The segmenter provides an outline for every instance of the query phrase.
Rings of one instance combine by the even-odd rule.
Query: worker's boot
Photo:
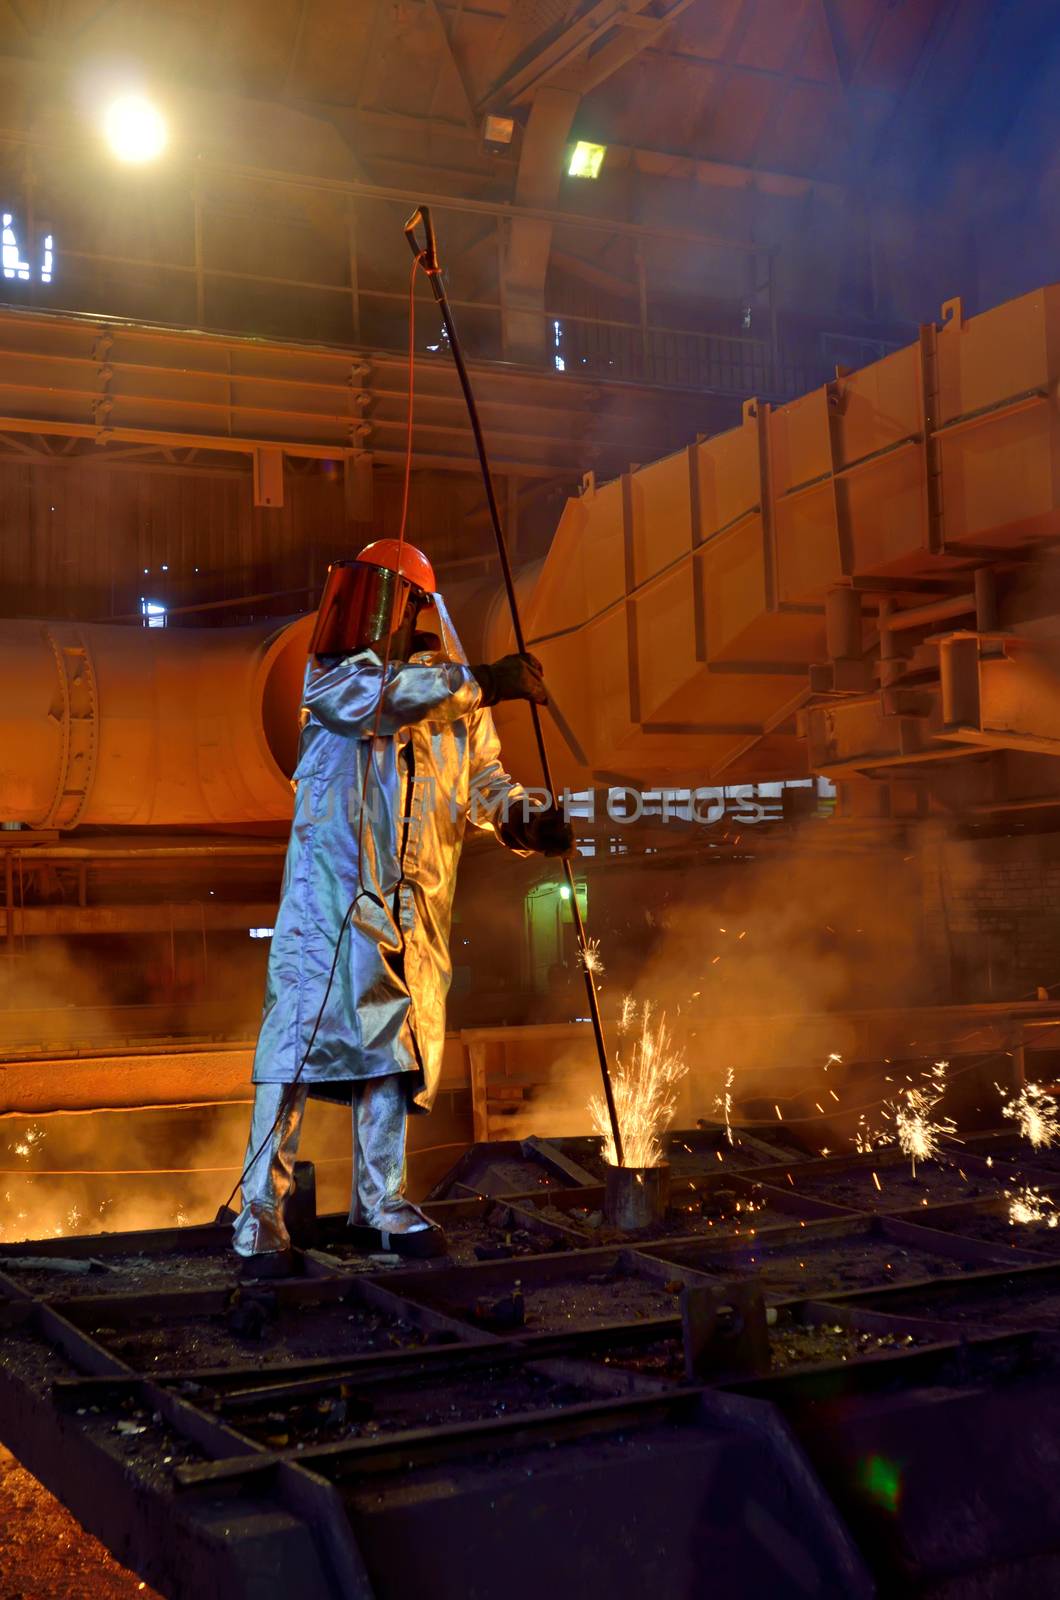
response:
[[[353,1194],[347,1234],[349,1242],[368,1252],[391,1253],[414,1259],[430,1259],[448,1254],[445,1234],[403,1195],[407,1104],[404,1076],[396,1074],[356,1083],[353,1101]]]
[[[284,1216],[287,1200],[294,1187],[294,1167],[306,1098],[304,1085],[257,1084],[242,1182],[242,1208],[233,1226],[233,1246],[239,1265],[239,1279],[248,1281],[278,1279],[297,1274],[301,1259],[292,1248]]]
[[[290,1245],[286,1249],[239,1256],[238,1277],[245,1282],[279,1280],[299,1275],[300,1259]]]
[[[427,1222],[412,1230],[397,1232],[362,1224],[350,1223],[345,1233],[348,1242],[367,1253],[395,1254],[410,1259],[433,1259],[448,1255],[448,1243],[444,1231],[437,1225]]]

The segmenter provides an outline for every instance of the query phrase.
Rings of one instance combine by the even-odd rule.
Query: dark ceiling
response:
[[[142,63],[149,72],[202,89],[297,107],[333,122],[349,142],[351,161],[374,178],[410,164],[497,185],[512,162],[480,151],[481,114],[489,107],[525,120],[536,95],[546,87],[578,96],[578,130],[626,150],[731,166],[751,172],[844,181],[853,163],[874,165],[910,142],[968,132],[966,112],[988,108],[993,128],[1016,116],[1048,58],[1057,27],[1055,3],[958,0],[611,0],[565,5],[562,0],[480,0],[476,5],[425,0],[128,0],[1,0],[0,42],[7,55],[75,69],[93,61]],[[441,151],[422,145],[424,133],[443,142]]]
[[[343,295],[374,299],[374,321],[354,318],[353,342],[400,345],[401,218],[411,198],[451,199],[444,221],[455,298],[493,323],[478,346],[523,364],[549,365],[552,316],[722,335],[770,334],[774,361],[786,333],[795,361],[829,353],[806,339],[902,340],[957,293],[973,311],[1054,278],[1060,253],[1060,14],[1053,0],[497,0],[0,0],[0,151],[10,205],[53,218],[64,249],[92,263],[137,257],[146,216],[153,259],[187,290],[194,259],[210,280],[196,302],[174,298],[171,321],[345,342]],[[143,82],[171,112],[175,159],[139,188],[92,157],[91,110],[112,83]],[[574,139],[608,146],[597,183],[566,175]],[[578,366],[611,373],[614,356],[605,335],[578,348]],[[114,309],[114,285],[88,279],[74,308]],[[161,316],[145,284],[129,284],[128,314]],[[486,143],[483,124],[488,113],[512,120],[510,144]],[[185,198],[196,187],[196,236]],[[357,245],[346,235],[356,209]],[[627,351],[623,372],[641,372]]]

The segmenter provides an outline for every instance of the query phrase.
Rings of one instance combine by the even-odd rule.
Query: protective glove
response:
[[[572,826],[564,818],[562,809],[553,805],[544,810],[531,812],[523,824],[524,847],[549,857],[569,855],[574,847],[574,834]]]
[[[522,699],[541,705],[548,704],[548,694],[543,681],[542,666],[539,660],[529,653],[506,655],[495,662],[471,667],[471,671],[482,692],[481,704],[488,707],[503,701]]]

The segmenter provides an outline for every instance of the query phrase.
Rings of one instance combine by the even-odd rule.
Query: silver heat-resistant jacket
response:
[[[313,1092],[340,1099],[349,1081],[408,1071],[410,1109],[429,1109],[437,1089],[444,1041],[446,997],[451,975],[448,941],[456,870],[467,822],[503,834],[503,802],[521,811],[524,791],[503,771],[497,734],[443,605],[436,596],[444,649],[388,666],[378,738],[372,739],[382,678],[382,659],[369,649],[327,667],[311,662],[306,676],[302,732],[295,777],[295,810],[268,969],[263,1018],[254,1061],[254,1082],[303,1082]],[[325,1005],[339,927],[355,900]],[[357,856],[364,794],[363,875]]]

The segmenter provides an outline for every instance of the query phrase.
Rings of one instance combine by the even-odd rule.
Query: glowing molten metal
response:
[[[689,1070],[671,1036],[663,1012],[656,1019],[650,1001],[639,1010],[627,995],[620,1024],[620,1034],[629,1034],[640,1024],[625,1062],[620,1057],[613,1075],[613,1089],[624,1150],[624,1167],[643,1168],[660,1165],[663,1158],[660,1136],[671,1123],[677,1107],[676,1086]],[[604,1159],[613,1166],[618,1164],[604,1096],[594,1096],[588,1104],[595,1132],[604,1136]]]

